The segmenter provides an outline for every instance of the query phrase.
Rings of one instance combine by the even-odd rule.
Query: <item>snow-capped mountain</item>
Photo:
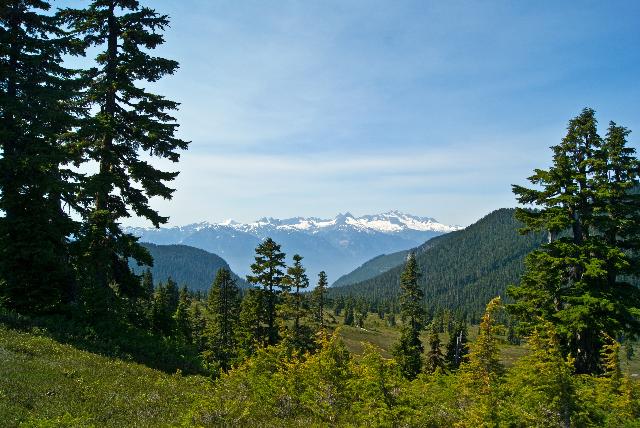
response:
[[[249,273],[249,267],[253,260],[255,247],[266,237],[270,237],[280,244],[289,257],[297,253],[304,257],[304,262],[313,285],[319,271],[325,270],[331,281],[350,271],[371,258],[378,255],[412,248],[435,236],[460,229],[459,227],[442,224],[432,218],[415,216],[395,211],[385,213],[355,217],[349,213],[338,215],[332,219],[298,217],[286,219],[263,218],[251,223],[241,223],[230,220],[219,223],[202,222],[179,227],[163,228],[129,228],[128,232],[140,237],[141,241],[159,244],[184,244],[210,251],[224,258],[235,272],[242,275]]]

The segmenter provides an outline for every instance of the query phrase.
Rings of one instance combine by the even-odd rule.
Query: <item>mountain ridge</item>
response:
[[[421,273],[418,283],[425,292],[426,305],[430,308],[446,308],[479,316],[490,299],[498,295],[504,296],[508,285],[517,283],[524,269],[524,259],[526,255],[540,246],[548,238],[542,233],[533,233],[523,236],[517,231],[523,226],[514,216],[515,209],[504,208],[493,211],[465,229],[433,238],[414,249]],[[399,291],[399,280],[403,267],[402,259],[399,264],[383,272],[360,281],[329,288],[330,297],[347,296],[366,299],[375,303],[397,298]],[[386,258],[399,256],[397,255],[381,256],[373,265],[383,264]]]
[[[247,275],[253,259],[255,247],[265,238],[270,237],[282,245],[282,249],[289,256],[301,254],[313,285],[320,270],[325,270],[331,280],[351,271],[359,265],[376,256],[413,248],[436,236],[460,229],[440,222],[431,217],[422,217],[395,211],[356,217],[348,212],[339,214],[332,219],[323,219],[316,217],[295,217],[284,219],[265,217],[249,223],[241,223],[230,219],[219,223],[201,222],[167,228],[126,228],[127,232],[139,237],[141,241],[159,244],[183,244],[202,249],[218,255],[228,262],[232,270],[240,275]]]

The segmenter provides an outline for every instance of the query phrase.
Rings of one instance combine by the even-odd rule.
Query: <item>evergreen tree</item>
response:
[[[205,349],[206,337],[205,333],[206,327],[206,320],[201,308],[199,299],[194,299],[189,308],[188,316],[192,338],[192,342],[200,352]]]
[[[172,316],[175,310],[171,309],[172,305],[171,302],[172,298],[166,286],[162,283],[160,283],[154,294],[154,297],[152,305],[151,318],[151,323],[153,331],[168,336],[172,330]]]
[[[471,426],[488,425],[496,425],[497,417],[498,400],[497,391],[504,372],[504,367],[500,361],[500,353],[496,337],[499,329],[496,319],[497,313],[502,307],[500,296],[489,302],[480,324],[477,338],[470,350],[468,361],[461,366],[462,373],[460,378],[463,388],[461,393],[469,407],[467,411]]]
[[[346,325],[353,326],[355,321],[354,314],[353,300],[348,300],[345,305],[345,307],[344,312],[345,310],[344,323]]]
[[[620,364],[620,344],[614,339],[610,337],[606,337],[606,342],[601,351],[603,369],[602,371],[605,377],[609,378],[610,383],[613,391],[617,393],[622,384],[623,375]]]
[[[424,293],[418,286],[418,282],[419,272],[417,262],[413,253],[410,253],[400,278],[400,286],[402,294],[400,298],[403,323],[399,342],[393,347],[393,354],[397,361],[404,376],[410,379],[414,379],[420,372],[422,368],[422,355],[424,348],[420,340],[420,334],[424,326],[425,310],[423,304]]]
[[[167,309],[169,313],[173,314],[177,310],[179,302],[180,291],[176,282],[170,277],[167,280],[165,287],[167,298]]]
[[[396,322],[395,313],[391,311],[387,317],[387,325],[391,327],[395,327],[396,326]]]
[[[237,330],[240,318],[240,308],[241,302],[238,288],[228,269],[222,268],[218,272],[209,292],[207,303],[208,308],[211,315],[210,322],[207,326],[207,334],[208,346],[212,353],[212,357],[217,361],[222,369],[226,371],[230,368],[232,361],[236,358],[238,353],[237,344]]]
[[[279,295],[282,290],[287,288],[286,282],[283,284],[285,263],[285,254],[280,250],[281,246],[277,244],[270,238],[266,238],[256,249],[255,262],[251,265],[252,275],[246,276],[249,283],[262,287],[263,309],[262,319],[266,325],[265,337],[261,338],[266,344],[273,345],[277,343],[279,338],[276,323],[276,307]]]
[[[428,338],[429,344],[429,348],[427,352],[425,364],[425,368],[428,373],[434,373],[438,369],[444,370],[446,365],[444,356],[441,350],[441,344],[440,340],[439,335],[434,326],[432,325],[430,329]]]
[[[309,286],[309,282],[306,271],[301,262],[303,257],[297,254],[296,253],[293,257],[294,264],[287,269],[287,273],[290,286],[294,294],[294,303],[295,307],[294,312],[294,329],[297,331],[300,327],[300,319],[306,314],[303,305],[303,298],[301,291]]]
[[[69,258],[69,236],[76,232],[76,224],[63,209],[63,205],[70,209],[77,207],[75,183],[79,175],[71,171],[68,164],[80,160],[71,144],[62,144],[62,138],[75,124],[77,115],[82,113],[77,102],[79,87],[75,72],[63,67],[63,56],[81,54],[81,47],[76,40],[61,29],[57,15],[49,12],[50,2],[41,0],[11,0],[0,3],[0,153],[0,210],[4,214],[0,220],[0,300],[21,312],[44,312],[59,311],[74,299],[73,276]]]
[[[132,258],[143,264],[151,265],[152,261],[148,251],[139,245],[136,238],[122,231],[119,221],[132,215],[148,219],[155,227],[168,221],[149,206],[149,199],[153,197],[171,198],[173,190],[164,183],[174,180],[178,173],[161,171],[140,157],[141,152],[174,162],[180,159],[176,149],[186,149],[188,143],[175,137],[177,125],[170,112],[177,109],[178,104],[145,90],[146,83],[155,82],[167,74],[173,74],[178,67],[178,62],[150,55],[150,51],[161,45],[164,41],[161,33],[169,24],[168,18],[147,7],[142,7],[137,0],[94,0],[83,10],[66,9],[62,12],[68,24],[82,37],[88,46],[99,51],[96,57],[96,66],[85,71],[86,84],[85,101],[96,113],[82,121],[76,137],[81,143],[88,159],[98,164],[98,172],[87,176],[82,183],[82,196],[85,202],[84,221],[80,235],[81,253],[86,256],[84,262],[86,286],[107,294],[110,285],[115,284],[118,292],[124,295],[135,295],[139,293],[139,283],[129,268],[127,259]]]
[[[512,287],[509,292],[517,301],[509,309],[519,317],[526,331],[543,322],[553,322],[560,336],[563,351],[575,357],[576,370],[580,373],[596,373],[600,371],[600,352],[604,344],[602,333],[614,337],[624,333],[635,335],[640,329],[640,290],[629,281],[640,273],[640,195],[632,191],[639,182],[640,164],[634,156],[635,150],[627,146],[628,130],[611,123],[605,139],[598,135],[594,110],[584,109],[580,115],[570,121],[567,134],[560,144],[553,147],[553,165],[547,170],[537,169],[529,180],[540,189],[512,186],[519,202],[536,206],[539,210],[518,209],[515,214],[525,225],[523,232],[547,230],[550,240],[539,250],[533,252],[526,258],[526,270],[518,287]]]
[[[467,336],[468,336],[466,322],[458,321],[449,335],[449,341],[446,348],[446,359],[450,369],[455,369],[459,368],[465,357],[468,353]]]
[[[191,303],[186,286],[183,286],[180,290],[177,306],[173,316],[174,324],[177,337],[186,342],[191,343],[192,337],[191,324],[189,314],[189,310]]]
[[[264,299],[263,290],[259,289],[248,289],[245,293],[240,306],[240,315],[239,320],[240,328],[238,332],[238,342],[244,356],[252,355],[255,352],[256,346],[262,343],[265,336],[264,328],[261,323],[264,312]]]
[[[549,426],[568,427],[572,426],[572,415],[575,411],[577,401],[572,378],[572,362],[564,359],[562,355],[558,337],[552,325],[548,323],[535,328],[527,340],[527,346],[531,352],[516,361],[513,368],[508,371],[505,387],[510,397],[503,397],[503,404],[508,410],[504,425],[511,426],[539,426],[541,416],[545,418],[544,425]]]
[[[143,273],[141,280],[142,282],[142,287],[144,294],[143,296],[145,300],[151,300],[153,297],[154,289],[153,276],[150,269],[148,267]]]
[[[316,287],[312,293],[312,297],[314,312],[314,320],[322,331],[325,327],[324,310],[328,284],[326,272],[321,271],[318,276],[318,282]]]

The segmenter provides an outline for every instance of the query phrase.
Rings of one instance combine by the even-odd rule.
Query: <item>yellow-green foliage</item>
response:
[[[340,338],[340,330],[329,336],[319,336],[317,353],[294,356],[285,346],[263,348],[242,364],[214,381],[201,377],[170,375],[135,364],[90,354],[33,333],[19,333],[0,326],[0,426],[50,427],[121,426],[186,426],[211,427],[226,426],[259,427],[374,426],[387,427],[566,426],[567,420],[571,426],[639,426],[640,404],[638,385],[622,374],[617,383],[614,376],[577,376],[572,374],[571,362],[562,359],[553,330],[537,331],[528,341],[529,351],[509,369],[473,359],[496,356],[490,348],[480,352],[479,346],[498,346],[493,340],[495,320],[491,315],[479,332],[475,353],[460,371],[446,373],[438,369],[434,374],[421,373],[413,382],[403,378],[394,360],[385,358],[377,347],[365,345],[363,354],[354,359]]]

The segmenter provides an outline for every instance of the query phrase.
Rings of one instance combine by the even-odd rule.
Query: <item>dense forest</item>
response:
[[[171,277],[176,282],[181,285],[186,284],[190,290],[204,292],[208,290],[217,271],[223,268],[231,270],[226,261],[214,254],[192,247],[184,245],[159,245],[147,243],[141,243],[143,247],[148,250],[154,261],[154,265],[150,268],[140,266],[134,261],[130,261],[130,266],[135,274],[141,275],[146,269],[150,269],[153,278],[163,281]],[[248,285],[245,280],[232,273],[233,277],[241,288]]]
[[[152,254],[163,255],[122,230],[122,221],[135,215],[158,227],[168,219],[151,207],[151,197],[171,198],[177,172],[158,169],[145,159],[149,155],[176,163],[189,143],[177,137],[176,103],[150,91],[151,83],[177,71],[179,63],[151,54],[161,43],[170,18],[134,0],[93,0],[80,9],[54,9],[44,0],[14,0],[0,4],[0,303],[0,420],[3,426],[124,426],[128,425],[245,426],[639,426],[640,422],[640,384],[628,373],[640,324],[640,195],[633,190],[639,185],[640,163],[628,142],[629,130],[611,121],[603,134],[592,109],[586,108],[568,123],[566,136],[553,147],[551,167],[533,171],[530,187],[512,186],[521,208],[497,210],[465,230],[438,237],[406,255],[401,265],[363,282],[331,289],[325,272],[309,279],[303,255],[294,254],[289,265],[279,243],[267,237],[257,245],[245,288],[225,265],[211,271],[207,291],[192,291],[170,278],[154,278]],[[373,331],[393,338],[386,350],[365,344],[363,353],[348,350],[348,334]],[[69,68],[68,57],[91,55],[94,60],[83,68]],[[509,346],[521,353],[507,364],[504,351]],[[179,263],[198,263],[195,255]]]
[[[356,283],[378,276],[378,275],[402,264],[409,253],[409,250],[405,250],[389,254],[382,254],[366,262],[352,271],[338,278],[332,285],[333,288]]]
[[[467,228],[432,239],[415,250],[417,261],[421,271],[419,283],[425,294],[427,303],[431,312],[435,312],[438,308],[460,311],[477,320],[482,313],[487,302],[496,296],[504,296],[508,286],[517,283],[524,270],[524,259],[526,255],[541,245],[547,238],[543,233],[536,233],[524,236],[517,232],[524,225],[514,218],[514,209],[503,209],[493,212]],[[386,302],[397,300],[399,292],[399,281],[403,266],[399,265],[379,275],[361,282],[341,287],[331,287],[329,296],[335,299],[339,296],[365,299],[375,307]]]

